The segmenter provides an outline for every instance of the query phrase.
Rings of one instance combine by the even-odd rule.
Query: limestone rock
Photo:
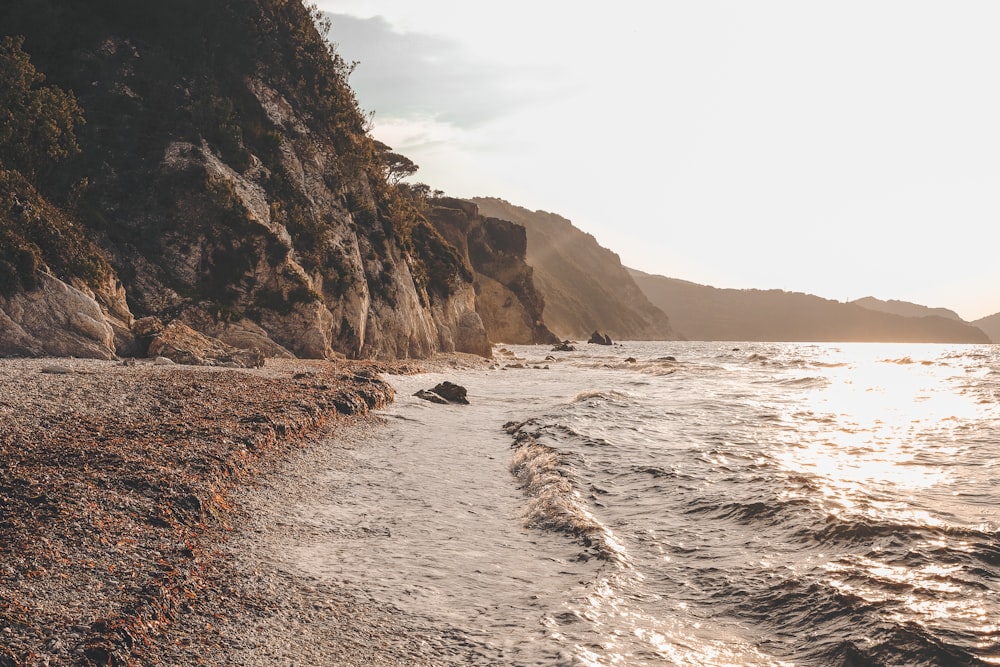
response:
[[[167,325],[152,338],[148,352],[150,357],[163,357],[179,364],[210,366],[230,366],[248,368],[261,367],[264,363],[264,354],[258,349],[242,350],[200,333],[179,321],[175,321]]]
[[[492,358],[492,346],[487,336],[483,322],[478,313],[474,311],[465,311],[458,319],[456,342],[456,351],[474,354],[487,358]]]
[[[9,297],[0,297],[0,356],[68,356],[104,359],[112,359],[115,355],[115,334],[100,306],[92,296],[46,273],[38,272],[37,287],[29,291],[19,291]]]
[[[295,358],[294,354],[286,348],[273,340],[265,329],[251,320],[244,318],[234,321],[220,321],[212,317],[202,309],[190,309],[182,314],[180,319],[194,329],[234,347],[245,350],[257,348],[268,358]]]

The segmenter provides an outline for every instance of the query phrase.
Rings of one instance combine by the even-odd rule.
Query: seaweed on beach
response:
[[[8,360],[0,362],[4,390],[0,403],[0,667],[50,664],[107,665],[151,664],[167,642],[212,642],[212,623],[203,624],[204,638],[172,637],[171,631],[184,614],[205,613],[204,602],[226,586],[213,562],[212,547],[238,520],[234,492],[274,466],[325,423],[346,416],[360,416],[393,400],[391,387],[360,365],[319,362],[269,362],[269,368],[253,371],[165,367],[148,364],[125,366],[107,362],[60,361],[66,372],[50,373],[40,361]]]

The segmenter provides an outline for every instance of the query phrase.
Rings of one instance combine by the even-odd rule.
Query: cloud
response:
[[[345,60],[358,63],[350,81],[363,109],[375,112],[376,123],[380,117],[423,119],[430,118],[462,128],[473,129],[553,94],[553,87],[549,82],[559,78],[559,73],[524,66],[487,62],[471,53],[458,41],[417,32],[397,32],[384,17],[360,18],[344,14],[327,13],[333,23],[329,37]]]

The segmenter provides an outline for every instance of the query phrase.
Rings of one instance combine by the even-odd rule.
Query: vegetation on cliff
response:
[[[0,277],[5,294],[34,287],[33,272],[50,269],[67,282],[92,282],[109,274],[123,282],[131,314],[201,322],[210,314],[221,332],[259,327],[277,343],[303,356],[407,356],[433,353],[459,329],[453,317],[471,305],[471,270],[414,204],[414,189],[399,180],[417,167],[368,135],[369,117],[362,112],[347,81],[352,68],[326,41],[319,12],[295,0],[197,0],[147,5],[115,0],[12,0],[0,8],[1,167],[7,200],[36,200],[45,213],[37,226],[4,208],[0,238]],[[60,232],[46,239],[45,224]]]

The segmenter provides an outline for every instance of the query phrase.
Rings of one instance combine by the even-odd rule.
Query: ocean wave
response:
[[[913,545],[923,543],[936,544],[944,540],[963,545],[961,553],[968,553],[985,563],[992,565],[1000,565],[1000,548],[997,544],[998,535],[972,528],[942,524],[914,523],[886,520],[846,520],[842,518],[828,517],[826,525],[820,528],[802,527],[797,534],[801,537],[810,539],[820,544],[835,543],[850,545],[869,545],[875,540],[888,540]]]
[[[909,365],[918,364],[926,366],[934,365],[936,362],[929,360],[915,360],[909,356],[904,356],[904,357],[893,359],[882,359],[881,363],[900,365]]]
[[[574,538],[587,549],[580,557],[584,559],[594,557],[624,566],[629,565],[625,549],[610,530],[599,521],[590,510],[563,465],[563,458],[555,448],[538,442],[537,434],[524,429],[526,424],[507,424],[505,429],[515,437],[514,452],[510,466],[511,471],[529,500],[523,517],[529,527],[565,534]]]
[[[717,503],[710,501],[700,501],[693,503],[686,510],[685,514],[705,514],[717,519],[727,519],[743,524],[759,522],[775,525],[787,525],[787,517],[793,516],[801,517],[803,512],[813,508],[812,504],[803,499],[795,498],[789,498],[782,500],[752,501],[748,502],[734,501]]]
[[[628,404],[634,402],[633,398],[629,393],[615,390],[606,390],[602,391],[589,391],[581,392],[570,401],[572,403],[582,403],[594,401],[607,401],[622,404]]]
[[[781,379],[776,381],[776,384],[784,386],[797,386],[809,388],[826,386],[831,383],[828,378],[812,376],[807,376],[805,377]]]
[[[893,612],[901,604],[891,597],[880,600],[869,599],[834,578],[817,581],[795,574],[772,578],[764,588],[749,587],[744,583],[733,582],[717,600],[729,599],[741,616],[756,619],[762,628],[769,628],[786,638],[783,651],[792,659],[807,664],[840,665],[905,665],[909,666],[986,665],[976,654],[975,645],[982,637],[958,635],[943,628],[915,622]],[[818,637],[813,630],[819,626],[827,631]]]

